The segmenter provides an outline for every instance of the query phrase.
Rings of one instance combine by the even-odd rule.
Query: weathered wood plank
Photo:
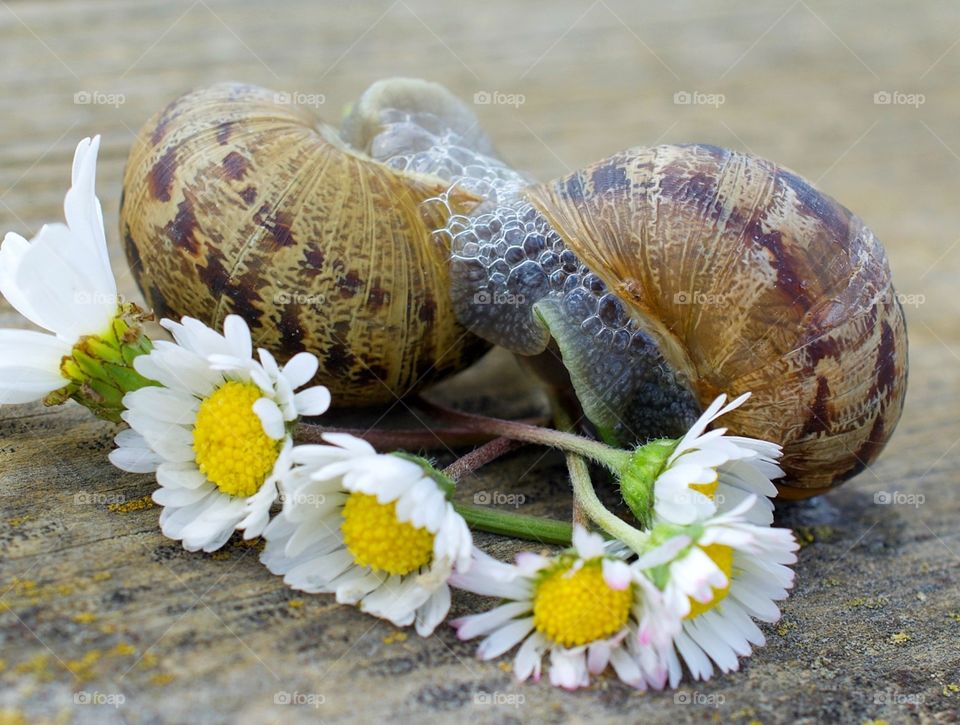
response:
[[[499,663],[481,663],[445,628],[426,642],[319,597],[288,592],[256,562],[257,547],[235,541],[216,555],[188,554],[158,533],[149,477],[121,474],[105,462],[113,430],[71,405],[55,411],[27,405],[3,410],[0,420],[0,721],[146,722],[468,718],[482,722],[563,720],[736,721],[953,720],[960,706],[957,465],[960,460],[960,317],[955,288],[960,255],[955,181],[960,170],[960,98],[953,84],[960,68],[960,8],[944,0],[918,7],[886,0],[861,6],[824,1],[773,6],[744,3],[510,2],[495,0],[473,7],[422,0],[365,3],[108,1],[67,3],[41,0],[0,4],[0,227],[28,234],[60,215],[73,146],[82,135],[105,134],[98,183],[123,293],[136,294],[115,238],[119,183],[132,133],[151,113],[188,88],[230,78],[326,96],[320,113],[331,120],[370,82],[389,74],[421,75],[444,83],[468,99],[478,90],[525,94],[522,106],[477,106],[481,119],[508,158],[544,179],[641,142],[705,141],[754,151],[796,169],[863,216],[886,243],[899,290],[910,296],[911,375],[906,412],[892,443],[875,467],[821,500],[782,508],[780,516],[804,538],[796,590],[779,625],[765,629],[769,644],[732,675],[683,690],[724,699],[720,707],[677,705],[671,693],[637,695],[609,678],[574,696],[541,685],[517,686]],[[561,459],[526,448],[471,480],[463,492],[520,490],[528,512],[563,515],[569,503]],[[445,389],[444,394],[473,406],[519,413],[539,406],[501,354]],[[682,90],[725,94],[720,107],[674,105],[673,94]],[[926,95],[920,107],[874,104],[874,93],[885,90]],[[125,695],[120,708],[75,705],[76,692]],[[276,692],[324,696],[323,705],[275,706]],[[920,506],[876,505],[875,493],[923,494]],[[522,695],[517,708],[477,704],[480,692]],[[76,104],[74,93],[124,94],[122,104]],[[493,552],[507,556],[516,545],[489,538]],[[454,612],[470,611],[479,601],[463,595]],[[19,324],[9,307],[2,306],[0,324]]]

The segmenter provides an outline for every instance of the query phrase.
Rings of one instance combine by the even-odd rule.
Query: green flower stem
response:
[[[582,512],[612,538],[620,540],[639,553],[646,549],[648,535],[631,526],[606,508],[599,499],[592,484],[587,464],[583,457],[573,453],[566,453],[566,459],[576,504]]]
[[[569,452],[565,455],[573,489],[575,514],[585,515],[604,530],[610,536],[623,542],[639,553],[645,549],[648,535],[631,526],[605,507],[597,495],[591,480],[587,463],[582,456],[574,452]],[[557,425],[562,429],[568,430],[572,428],[573,424],[564,406],[555,400],[551,400]]]
[[[545,544],[569,546],[572,540],[572,527],[568,523],[476,505],[455,503],[454,507],[471,528],[496,534],[520,538]]]
[[[468,427],[491,434],[529,443],[552,447],[581,455],[607,467],[612,471],[618,473],[630,461],[630,453],[575,434],[536,426],[517,421],[506,420],[456,411],[420,398],[417,403],[436,416],[456,420]]]
[[[497,534],[515,537],[547,544],[570,545],[573,529],[566,523],[484,506],[454,503],[455,508],[465,520],[471,528]],[[440,476],[453,484],[482,466],[498,458],[522,444],[507,437],[498,437],[462,457],[440,472]]]

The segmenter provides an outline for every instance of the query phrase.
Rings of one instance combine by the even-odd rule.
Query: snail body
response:
[[[472,362],[488,345],[464,330],[454,315],[449,294],[449,251],[432,231],[445,225],[451,212],[466,213],[482,200],[464,191],[450,191],[450,182],[434,174],[397,171],[368,156],[362,149],[364,129],[362,107],[352,115],[343,135],[267,89],[227,82],[181,96],[144,125],[127,161],[120,215],[121,232],[130,266],[149,304],[162,316],[190,315],[218,328],[226,314],[240,313],[250,325],[256,342],[284,360],[306,348],[321,359],[317,381],[328,386],[337,405],[385,403]],[[437,125],[471,125],[466,107],[437,85],[411,80],[400,85],[410,102],[424,108],[423,119],[433,114]],[[480,132],[473,132],[473,143],[489,145]],[[445,204],[423,203],[443,193]]]
[[[858,473],[880,453],[900,417],[906,386],[906,328],[882,246],[859,218],[788,170],[760,158],[704,145],[633,148],[550,183],[525,187],[498,209],[451,220],[453,295],[459,317],[469,329],[522,355],[536,355],[555,342],[586,415],[601,431],[626,443],[681,434],[718,393],[754,393],[748,403],[724,419],[730,431],[777,442],[784,446],[782,494],[800,498],[823,491]]]

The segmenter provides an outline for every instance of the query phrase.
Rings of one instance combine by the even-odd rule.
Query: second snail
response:
[[[723,420],[730,433],[780,442],[784,448],[781,496],[801,498],[824,492],[855,475],[877,458],[900,419],[907,379],[907,333],[882,244],[858,217],[794,173],[770,161],[704,144],[633,147],[552,182],[538,183],[502,161],[467,106],[443,87],[420,80],[392,79],[375,83],[357,100],[337,130],[262,88],[227,83],[196,91],[175,100],[143,126],[126,166],[120,228],[132,269],[149,304],[163,316],[191,315],[217,328],[231,312],[244,316],[260,343],[283,361],[304,347],[321,360],[315,381],[329,387],[337,404],[382,404],[472,363],[491,345],[501,345],[552,377],[562,376],[601,439],[624,446],[682,434],[720,393],[754,395]]]

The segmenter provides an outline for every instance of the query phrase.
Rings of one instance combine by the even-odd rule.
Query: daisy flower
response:
[[[514,673],[519,680],[540,679],[543,655],[550,653],[550,683],[571,690],[589,685],[591,675],[599,674],[610,664],[623,682],[643,690],[649,681],[663,681],[667,675],[660,649],[671,642],[680,625],[678,617],[670,614],[659,591],[640,569],[632,568],[621,558],[611,553],[601,537],[577,525],[573,537],[573,548],[553,558],[528,552],[518,555],[515,565],[502,563],[477,550],[469,573],[455,575],[451,581],[458,588],[505,601],[488,612],[463,617],[452,622],[462,640],[484,635],[476,654],[483,661],[497,657],[519,644],[514,660]]]
[[[448,499],[452,489],[437,472],[419,462],[393,454],[378,454],[367,442],[347,434],[325,434],[328,445],[300,445],[292,451],[293,468],[286,477],[282,512],[264,529],[267,543],[261,557],[264,564],[293,588],[313,593],[335,593],[338,602],[359,606],[361,610],[404,627],[415,622],[418,633],[427,637],[446,616],[451,602],[448,581],[453,571],[467,571],[473,542],[467,525]]]
[[[269,518],[270,509],[279,495],[278,483],[290,464],[293,425],[300,416],[320,415],[330,406],[330,394],[323,385],[293,392],[313,378],[319,365],[315,355],[299,352],[281,369],[267,350],[259,349],[259,361],[254,360],[249,328],[240,316],[227,316],[222,336],[193,318],[184,317],[180,323],[165,319],[161,323],[174,337],[176,342],[157,341],[151,352],[133,360],[137,372],[160,384],[128,393],[122,400],[126,408],[121,417],[130,426],[115,438],[118,447],[109,456],[116,467],[133,472],[155,472],[160,487],[152,498],[164,508],[159,519],[164,536],[181,541],[187,550],[215,551],[239,528],[247,539],[260,535]]]
[[[726,404],[726,395],[718,396],[681,439],[658,440],[639,447],[621,477],[621,489],[625,499],[642,522],[652,523],[651,519],[685,525],[735,507],[749,496],[755,496],[756,504],[747,515],[750,521],[759,525],[769,525],[772,521],[773,504],[770,498],[776,496],[777,490],[772,480],[785,475],[777,463],[781,455],[781,446],[766,441],[745,437],[727,435],[725,428],[706,429],[713,423],[745,402],[751,394],[747,393]]]
[[[794,580],[794,572],[788,566],[796,562],[798,545],[791,530],[754,525],[745,516],[755,504],[752,495],[730,510],[686,529],[685,533],[671,538],[659,548],[640,557],[633,565],[661,585],[667,605],[683,617],[681,630],[675,634],[673,644],[666,652],[665,662],[671,687],[675,687],[681,678],[681,659],[695,680],[707,680],[713,675],[715,665],[723,672],[736,671],[739,665],[738,658],[750,655],[753,646],[763,646],[766,638],[753,620],[775,623],[781,615],[775,602],[786,598]]]
[[[72,185],[64,197],[65,224],[46,224],[30,242],[12,231],[6,235],[0,247],[0,293],[25,318],[48,332],[14,329],[0,329],[0,404],[23,403],[44,399],[50,404],[61,403],[71,396],[104,417],[117,420],[123,392],[147,384],[129,368],[129,360],[150,347],[139,328],[143,313],[134,305],[120,303],[108,255],[101,208],[95,192],[96,161],[101,137],[83,139],[76,148],[72,171]]]

